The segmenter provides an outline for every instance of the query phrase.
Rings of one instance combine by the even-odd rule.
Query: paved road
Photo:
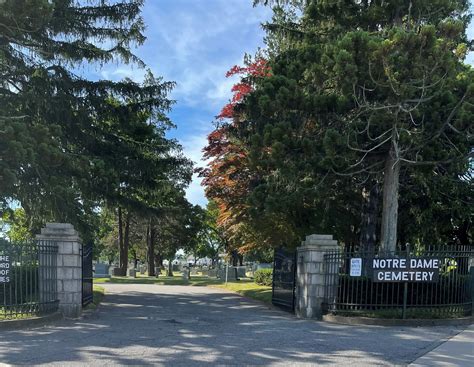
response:
[[[222,290],[203,287],[109,284],[106,288],[107,295],[99,310],[79,320],[62,321],[52,326],[28,330],[1,332],[0,337],[0,363],[29,365],[33,364],[102,366],[117,365],[167,365],[178,366],[207,365],[321,365],[358,366],[406,364],[436,347],[444,340],[458,333],[460,329],[453,327],[415,328],[336,325],[313,321],[299,320],[281,311],[269,309],[260,304]]]

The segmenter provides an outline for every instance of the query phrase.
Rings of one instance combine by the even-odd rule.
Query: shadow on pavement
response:
[[[452,327],[411,328],[404,327],[346,326],[298,319],[281,311],[269,309],[260,304],[224,291],[200,287],[140,285],[114,285],[97,312],[81,320],[66,320],[56,325],[38,329],[4,332],[0,337],[0,362],[15,364],[44,364],[73,362],[90,365],[116,364],[131,365],[149,365],[164,364],[168,365],[219,364],[239,365],[300,364],[348,364],[357,365],[406,364],[435,347],[444,339],[459,332],[460,328]]]

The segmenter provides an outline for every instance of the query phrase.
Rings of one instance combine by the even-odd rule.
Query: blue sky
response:
[[[135,53],[143,60],[156,76],[163,76],[165,80],[174,81],[178,84],[170,96],[177,101],[170,116],[178,128],[170,132],[169,136],[177,138],[183,146],[185,154],[199,166],[203,166],[201,149],[206,145],[206,136],[213,128],[214,118],[231,96],[230,89],[235,80],[225,78],[226,71],[236,64],[241,64],[245,53],[254,54],[259,47],[263,47],[264,33],[260,24],[271,18],[271,9],[262,6],[252,7],[252,0],[146,0],[143,15],[147,28],[145,32],[147,39],[144,45],[136,49]],[[145,71],[133,66],[111,64],[98,69],[87,71],[95,78],[108,78],[116,80],[128,77],[141,82]],[[206,201],[199,179],[193,176],[193,181],[187,192],[187,198],[194,204],[205,205]],[[471,24],[470,37],[474,38],[474,28]],[[469,62],[474,63],[474,55],[470,55]]]
[[[156,76],[163,76],[165,80],[174,81],[178,84],[170,96],[176,101],[170,116],[178,128],[169,132],[169,136],[177,138],[183,146],[185,154],[199,166],[203,166],[201,149],[207,144],[206,135],[212,131],[214,118],[231,96],[230,89],[234,80],[224,78],[226,71],[236,64],[241,64],[245,53],[254,54],[258,48],[263,46],[263,31],[260,24],[271,18],[271,9],[261,6],[252,8],[252,0],[146,0],[143,12],[144,20],[147,28],[145,32],[147,39],[145,43],[134,51],[143,60]],[[109,64],[101,68],[87,71],[94,78],[108,78],[116,80],[128,77],[141,82],[145,71],[139,68],[128,65]],[[193,176],[193,181],[187,191],[187,197],[192,203],[205,205],[207,201],[198,178]]]

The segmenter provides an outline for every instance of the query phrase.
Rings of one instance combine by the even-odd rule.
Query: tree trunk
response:
[[[171,276],[173,276],[172,265],[172,259],[170,259],[168,264],[168,272],[167,276],[173,277]]]
[[[370,188],[365,188],[363,193],[364,201],[362,213],[362,219],[360,235],[360,247],[363,252],[370,253],[374,253],[375,249],[377,234],[377,221],[378,211],[379,195],[380,191],[378,181],[373,181]]]
[[[464,245],[468,246],[472,244],[469,238],[470,227],[470,223],[468,221],[464,221],[462,225],[455,231],[455,235],[460,245]]]
[[[136,251],[133,251],[134,267],[134,269],[137,269],[138,267],[138,259]]]
[[[126,276],[127,272],[128,264],[128,260],[129,240],[130,218],[130,213],[126,213],[125,224],[125,228],[123,233],[123,237],[122,244],[120,251],[120,272],[122,276]],[[121,222],[121,211],[119,208],[119,217],[120,217],[119,221]]]
[[[159,253],[158,252],[155,256],[155,265],[161,267],[163,267],[163,258],[161,254]]]
[[[238,254],[236,250],[232,250],[231,253],[231,266],[237,266],[238,264]]]
[[[384,173],[383,196],[382,221],[381,230],[381,251],[395,251],[397,242],[398,203],[399,184],[400,162],[396,162],[396,156],[393,145],[385,165]]]
[[[124,253],[123,249],[124,249],[123,228],[123,222],[122,211],[121,207],[118,207],[118,235],[119,257],[119,261],[120,275],[125,277],[126,273],[126,265],[125,268],[125,273],[123,272],[124,266],[124,260],[128,262],[128,259],[124,259]]]
[[[148,252],[148,276],[155,276],[155,253],[154,232],[152,220],[150,218],[149,224],[147,230]]]
[[[163,259],[161,255],[159,253],[155,255],[155,261],[154,259],[155,265],[155,267],[158,267],[158,273],[155,272],[155,276],[157,276],[161,275],[161,271],[163,267]]]

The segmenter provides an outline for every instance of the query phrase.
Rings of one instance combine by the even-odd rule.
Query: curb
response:
[[[5,320],[0,322],[0,330],[4,331],[22,329],[27,329],[29,328],[43,326],[49,323],[54,321],[63,319],[62,315],[58,312],[43,316],[30,318],[26,319],[21,319]]]
[[[326,322],[349,325],[363,325],[386,326],[410,326],[414,327],[437,326],[446,326],[469,325],[474,323],[474,319],[472,316],[463,318],[451,319],[389,319],[361,317],[350,317],[334,315],[328,315],[323,315],[322,320]]]

